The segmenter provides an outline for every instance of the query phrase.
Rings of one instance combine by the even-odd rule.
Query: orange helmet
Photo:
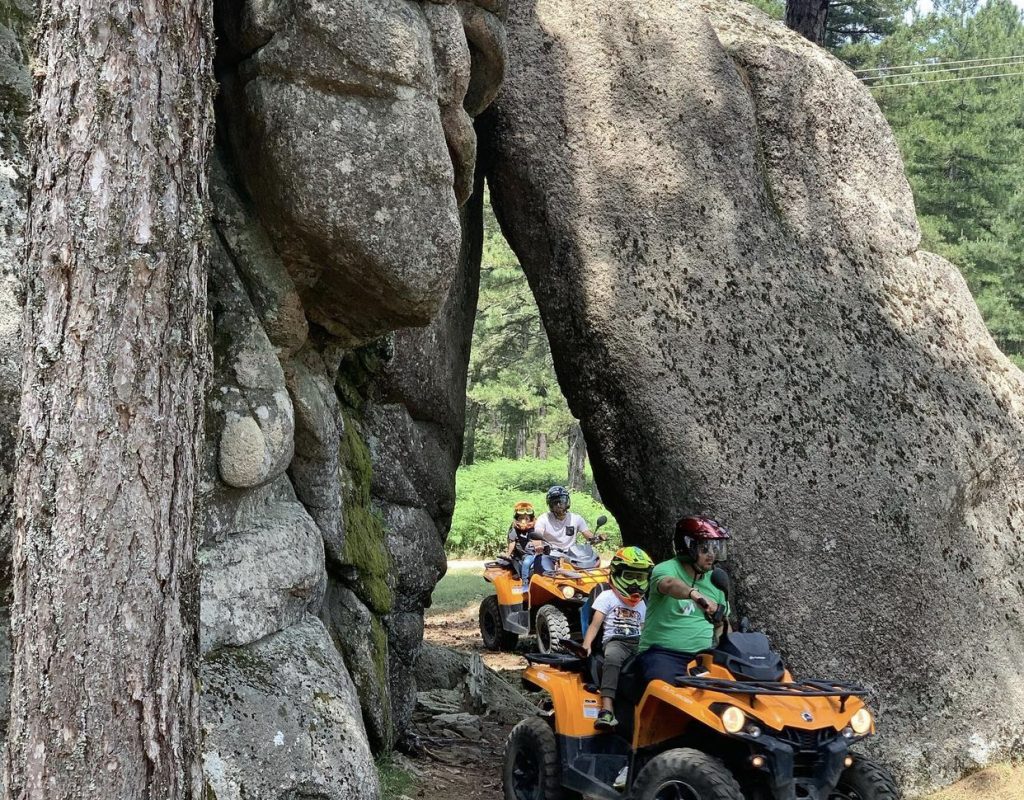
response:
[[[519,531],[524,532],[532,530],[535,524],[535,510],[531,503],[524,501],[520,501],[514,505],[514,527]]]

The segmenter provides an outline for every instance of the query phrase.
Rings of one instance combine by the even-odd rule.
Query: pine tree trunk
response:
[[[86,799],[199,799],[197,659],[198,592],[194,506],[208,356],[206,337],[206,173],[212,121],[212,24],[209,4],[195,0],[168,2],[43,0],[40,11],[33,183],[30,195],[18,475],[16,485],[11,723],[5,770],[11,799]]]
[[[785,23],[790,28],[816,44],[822,45],[825,38],[827,17],[829,8],[829,0],[787,0],[786,6]]]
[[[548,457],[548,446],[547,435],[541,432],[536,435],[534,454],[535,458],[542,460],[546,460]]]
[[[586,445],[582,430],[579,423],[573,423],[569,431],[568,468],[568,486],[571,490],[580,491],[584,489],[585,479]]]
[[[518,460],[524,458],[527,454],[528,427],[524,418],[521,418],[516,430],[515,445],[515,458]]]

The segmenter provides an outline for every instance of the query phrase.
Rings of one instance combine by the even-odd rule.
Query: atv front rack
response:
[[[687,675],[683,674],[673,679],[673,686],[732,694],[750,695],[751,699],[751,706],[755,705],[757,696],[764,695],[812,697],[840,697],[840,713],[844,712],[847,700],[852,696],[862,697],[868,694],[868,690],[855,684],[811,679],[791,682],[774,681],[730,680]]]

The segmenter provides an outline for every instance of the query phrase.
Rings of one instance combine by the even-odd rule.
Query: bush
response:
[[[460,467],[456,477],[456,503],[446,549],[450,557],[470,555],[490,557],[507,549],[507,532],[512,519],[512,507],[520,500],[532,502],[539,514],[547,510],[543,496],[551,485],[565,483],[566,463],[564,459],[539,460],[527,458],[518,460],[501,459]],[[609,516],[609,523],[601,529],[609,535],[609,543],[601,548],[612,551],[622,545],[618,525],[605,508],[585,492],[572,492],[571,510],[583,516],[592,529],[596,524],[596,518],[603,514]]]

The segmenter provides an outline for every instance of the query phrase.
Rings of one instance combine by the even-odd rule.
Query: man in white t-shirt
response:
[[[585,520],[579,515],[569,511],[570,503],[569,492],[562,486],[551,486],[546,495],[546,501],[549,509],[536,520],[535,531],[545,542],[558,549],[565,550],[575,543],[577,535],[581,535],[588,541],[592,541],[594,537]]]
[[[602,708],[595,723],[596,728],[611,729],[618,725],[613,709],[620,673],[625,662],[636,652],[646,615],[646,598],[653,562],[645,552],[637,547],[625,547],[617,551],[609,565],[610,587],[597,596],[592,605],[593,616],[582,643],[585,650],[589,654],[600,631],[604,657],[600,691],[602,699]]]

